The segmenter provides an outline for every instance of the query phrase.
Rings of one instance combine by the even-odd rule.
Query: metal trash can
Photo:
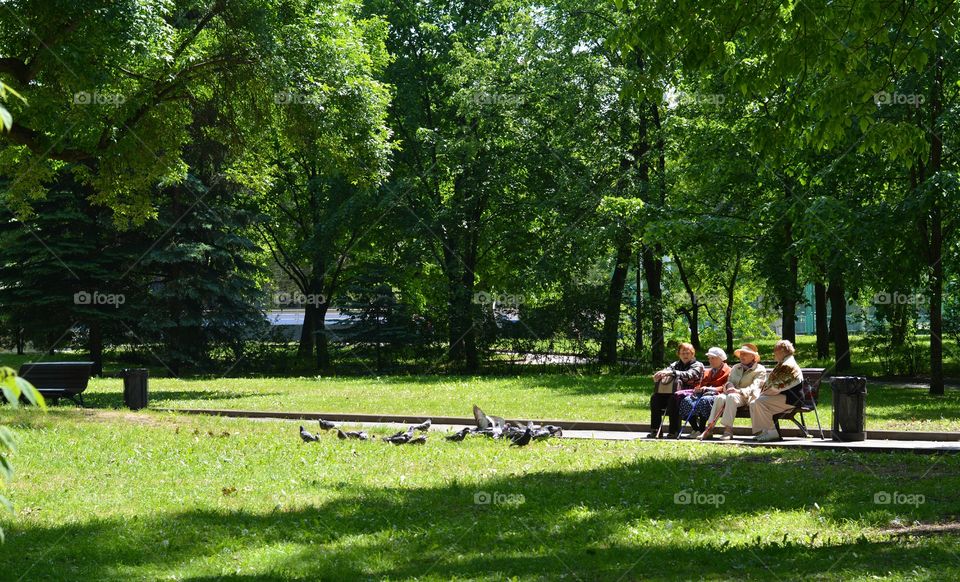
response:
[[[836,441],[852,442],[865,440],[866,436],[865,425],[865,398],[867,393],[865,377],[845,376],[835,376],[831,380],[833,412],[832,431],[832,439]]]
[[[124,404],[132,410],[136,410],[146,408],[148,403],[148,370],[141,368],[129,368],[123,369],[122,374],[124,386]]]

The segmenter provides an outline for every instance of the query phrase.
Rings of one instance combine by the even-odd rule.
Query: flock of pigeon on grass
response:
[[[495,439],[503,439],[511,441],[511,446],[523,447],[533,441],[562,436],[562,430],[559,426],[549,425],[539,426],[530,421],[525,425],[515,422],[507,422],[504,418],[485,414],[478,406],[474,405],[473,409],[476,427],[466,427],[443,438],[448,441],[461,442],[469,435],[480,435]],[[426,443],[428,430],[433,423],[428,419],[422,423],[410,426],[407,430],[398,432],[389,436],[382,436],[381,440],[397,445],[418,445]],[[374,440],[378,437],[369,435],[366,431],[345,431],[337,427],[335,423],[319,418],[320,429],[324,431],[335,430],[339,440]],[[309,432],[301,424],[300,429],[300,437],[306,443],[319,441],[320,437]],[[424,433],[414,437],[416,432]]]

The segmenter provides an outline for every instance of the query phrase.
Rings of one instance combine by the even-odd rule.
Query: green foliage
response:
[[[4,366],[0,370],[0,389],[6,402],[13,408],[19,407],[21,396],[31,404],[38,406],[42,410],[46,410],[46,405],[43,396],[26,380],[18,376],[14,369]],[[13,476],[13,467],[9,457],[16,449],[14,437],[8,427],[0,425],[0,479],[0,483],[6,484]],[[0,494],[0,505],[10,511],[14,510],[12,504],[5,496]],[[0,543],[4,542],[4,532],[0,527]]]

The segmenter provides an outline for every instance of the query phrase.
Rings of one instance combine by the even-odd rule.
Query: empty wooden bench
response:
[[[802,396],[801,401],[793,410],[773,415],[774,423],[778,433],[780,433],[779,420],[788,420],[792,422],[803,432],[804,436],[811,436],[806,424],[804,414],[814,412],[821,438],[823,438],[823,430],[818,416],[815,412],[815,407],[819,402],[819,396],[820,384],[825,374],[825,368],[802,368],[803,380],[801,392]],[[749,406],[740,406],[737,411],[737,418],[750,418]],[[800,417],[798,422],[797,415]]]
[[[66,398],[83,407],[82,393],[86,390],[91,373],[93,362],[42,362],[40,363],[25,363],[19,368],[18,375],[30,382],[44,397],[49,402],[56,404],[60,398]]]

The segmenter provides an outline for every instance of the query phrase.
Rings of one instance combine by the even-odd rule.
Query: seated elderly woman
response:
[[[740,348],[733,352],[740,361],[732,367],[729,377],[720,395],[715,398],[709,416],[710,420],[707,424],[707,428],[699,438],[703,440],[711,439],[713,426],[718,420],[722,419],[722,423],[725,428],[721,439],[726,440],[732,439],[733,429],[738,407],[747,405],[755,400],[760,394],[760,388],[766,377],[766,371],[763,365],[759,363],[760,356],[757,346],[747,342]]]
[[[726,363],[727,357],[726,353],[720,347],[711,347],[707,353],[710,366],[706,369],[703,377],[698,385],[692,390],[680,390],[675,394],[680,398],[679,411],[681,420],[689,417],[692,429],[691,438],[697,438],[703,431],[706,425],[706,420],[710,414],[714,400],[719,390],[727,383],[731,370],[730,366]]]
[[[669,431],[668,438],[676,438],[680,430],[680,419],[677,401],[673,395],[679,389],[693,389],[699,384],[704,372],[703,364],[697,361],[694,347],[689,343],[684,342],[678,345],[678,360],[672,363],[666,368],[657,372],[652,376],[655,383],[655,389],[650,401],[651,409],[651,431],[646,438],[660,438],[662,419],[665,412],[669,417]]]
[[[774,357],[778,364],[770,372],[761,386],[759,395],[756,400],[750,403],[750,415],[755,440],[761,442],[780,440],[780,436],[774,425],[773,416],[779,413],[789,411],[802,401],[803,374],[794,357],[795,349],[789,340],[780,340],[774,346]]]

